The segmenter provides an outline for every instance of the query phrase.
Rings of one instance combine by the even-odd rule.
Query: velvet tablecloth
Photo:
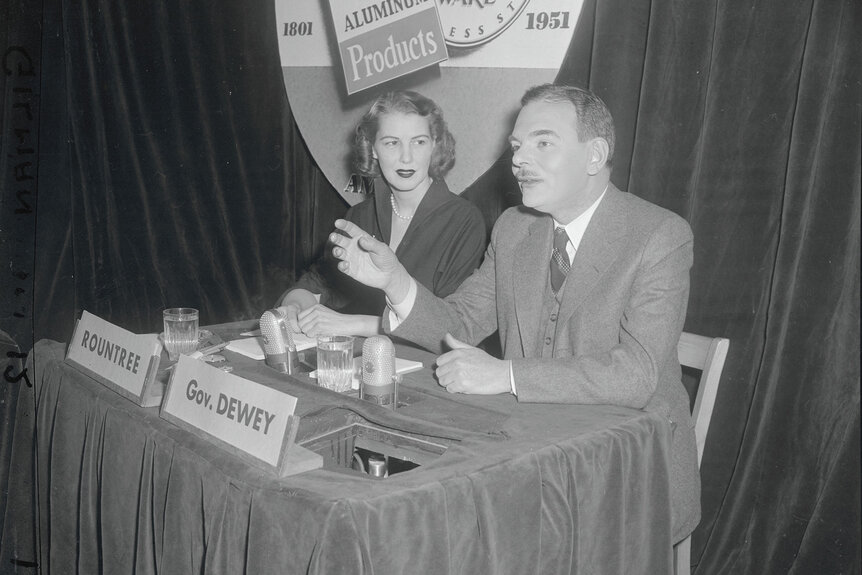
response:
[[[525,574],[529,573],[650,574],[670,573],[672,562],[669,474],[671,424],[654,414],[616,407],[518,404],[512,396],[478,397],[450,396],[440,392],[428,368],[434,357],[412,349],[406,355],[425,360],[425,370],[405,376],[404,391],[430,397],[394,414],[320,389],[307,381],[286,381],[267,367],[250,367],[251,360],[231,357],[237,375],[263,374],[260,378],[298,396],[297,413],[309,424],[329,410],[348,412],[383,427],[446,439],[448,449],[438,459],[383,480],[326,468],[280,479],[161,419],[156,408],[140,408],[63,361],[63,345],[43,340],[33,349],[32,394],[19,400],[15,441],[24,445],[35,426],[34,450],[16,449],[10,497],[35,498],[37,524],[16,505],[18,516],[5,519],[26,534],[26,524],[37,525],[36,550],[28,536],[4,541],[3,561],[38,562],[42,573],[316,573],[398,573]],[[312,432],[301,423],[298,439]]]

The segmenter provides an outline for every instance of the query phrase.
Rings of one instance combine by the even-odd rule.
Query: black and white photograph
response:
[[[862,209],[862,4],[857,0],[258,0],[252,1],[0,0],[0,541],[0,575],[94,574],[655,575],[862,575],[862,442],[860,438],[860,222]]]

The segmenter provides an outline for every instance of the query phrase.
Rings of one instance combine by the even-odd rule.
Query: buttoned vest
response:
[[[546,274],[547,276],[543,293],[543,300],[541,321],[539,322],[539,326],[544,326],[544,332],[537,340],[537,348],[535,357],[544,358],[549,358],[553,357],[556,341],[560,329],[562,329],[558,320],[562,296],[565,290],[566,284],[565,280],[556,296],[553,294],[550,283],[550,274]]]

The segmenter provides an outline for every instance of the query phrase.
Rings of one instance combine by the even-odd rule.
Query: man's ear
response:
[[[588,166],[588,171],[589,175],[597,175],[606,165],[609,153],[609,146],[607,141],[603,138],[598,137],[592,139],[590,142],[590,160]]]

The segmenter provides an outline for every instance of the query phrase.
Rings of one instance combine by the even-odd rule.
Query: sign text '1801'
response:
[[[313,22],[309,21],[303,21],[299,22],[284,22],[283,35],[286,36],[309,36],[313,34],[312,27]]]

